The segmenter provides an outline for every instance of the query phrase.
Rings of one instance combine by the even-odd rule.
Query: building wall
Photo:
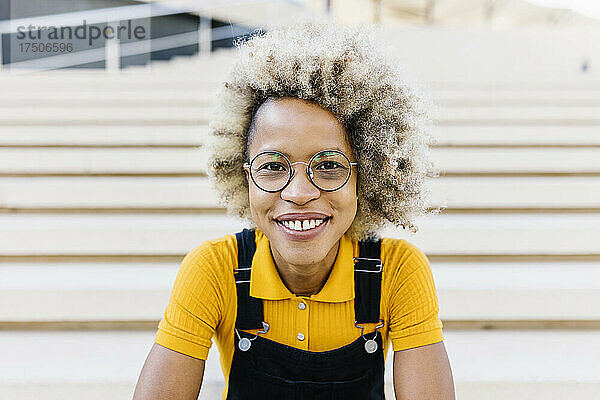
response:
[[[399,50],[398,55],[406,65],[407,73],[417,78],[428,81],[499,81],[563,81],[567,79],[584,82],[591,79],[600,79],[600,31],[552,29],[518,29],[496,31],[480,29],[476,30],[431,28],[427,29],[415,28],[413,29],[388,29],[388,40]]]

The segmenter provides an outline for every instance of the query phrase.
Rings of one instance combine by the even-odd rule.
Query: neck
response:
[[[318,293],[324,285],[333,267],[339,248],[339,240],[328,253],[324,259],[316,263],[308,264],[301,264],[289,263],[283,259],[279,253],[272,248],[271,251],[276,267],[284,284],[293,294],[303,296],[309,296]]]

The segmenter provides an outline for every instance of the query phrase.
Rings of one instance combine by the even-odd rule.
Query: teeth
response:
[[[298,231],[303,231],[315,228],[315,227],[320,225],[323,221],[324,220],[319,219],[317,220],[305,220],[299,221],[301,220],[289,221],[282,221],[283,225],[290,229]]]

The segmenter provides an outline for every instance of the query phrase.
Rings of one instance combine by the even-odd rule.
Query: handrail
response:
[[[243,4],[257,3],[257,0],[231,0],[219,3],[217,7],[209,0],[192,2],[189,7],[185,4],[176,6],[152,3],[72,12],[15,19],[0,22],[0,35],[16,33],[19,27],[26,27],[75,26],[84,23],[90,25],[115,21],[136,19],[195,12],[199,14],[205,13],[210,15],[212,10]],[[195,44],[204,44],[219,40],[233,38],[249,32],[233,29],[233,24],[216,28],[200,26],[198,31],[127,43],[118,43],[120,56],[125,56],[149,53],[150,48],[154,51]],[[13,71],[53,69],[104,60],[109,61],[103,47],[39,58],[31,60],[19,61],[5,65]],[[304,6],[297,0],[283,0],[289,4],[301,8]],[[0,70],[5,67],[2,62],[2,44],[0,40]],[[266,0],[271,4],[277,4],[278,0]]]
[[[69,66],[94,62],[104,60],[106,56],[104,47],[98,48],[36,59],[11,63],[10,67],[13,72],[20,70],[37,70],[35,71],[61,68]],[[199,40],[197,32],[188,32],[184,33],[166,36],[159,38],[120,44],[119,52],[121,57],[143,54],[149,53],[149,49],[156,51],[168,49],[188,45],[197,44]],[[213,28],[210,41],[213,41],[232,38],[238,36],[242,32],[232,32],[230,26],[222,26],[224,27]]]
[[[0,21],[0,34],[5,33],[16,33],[18,27],[31,25],[36,26],[71,26],[80,24],[85,20],[87,24],[105,23],[111,21],[153,17],[185,13],[209,11],[213,9],[222,8],[224,2],[219,2],[219,7],[215,7],[213,2],[208,0],[204,0],[205,6],[198,6],[198,2],[194,2],[195,6],[183,7],[172,7],[154,3],[126,6],[105,8],[48,15],[30,17]],[[234,5],[252,3],[256,3],[256,0],[237,0],[233,1],[228,1],[225,5],[229,7]],[[269,0],[270,3],[275,0]]]
[[[85,20],[87,24],[104,23],[108,21],[132,19],[176,14],[197,11],[193,8],[178,9],[166,7],[149,3],[150,4],[146,4],[127,6],[106,8],[40,16],[27,17],[0,22],[0,33],[16,33],[18,27],[31,25],[36,26],[71,26],[80,24]]]

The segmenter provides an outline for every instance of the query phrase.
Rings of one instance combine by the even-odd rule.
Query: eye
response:
[[[331,170],[335,169],[344,168],[340,163],[333,161],[325,161],[318,164],[315,169],[318,170]]]
[[[259,166],[258,171],[266,171],[281,172],[285,172],[286,168],[283,164],[275,162],[268,162]]]

